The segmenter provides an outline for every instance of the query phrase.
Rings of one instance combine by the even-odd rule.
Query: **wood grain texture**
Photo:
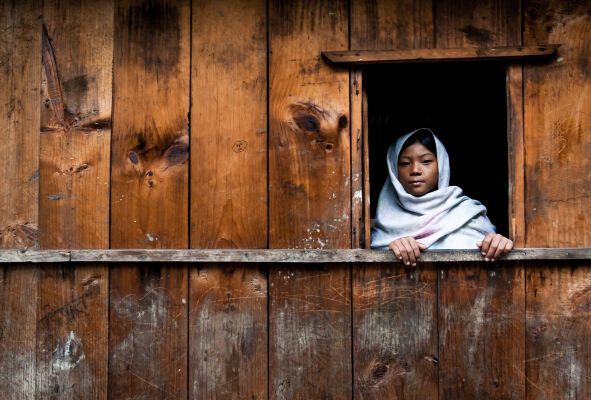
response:
[[[525,212],[526,246],[585,246],[591,244],[591,232],[588,228],[591,223],[591,185],[587,173],[591,168],[591,136],[591,115],[588,111],[591,107],[591,77],[589,60],[591,56],[591,6],[588,1],[579,2],[565,1],[526,1],[524,7],[524,44],[545,40],[557,41],[563,44],[557,53],[557,58],[547,63],[524,66],[524,107],[526,162],[525,178],[526,182]]]
[[[352,69],[350,76],[350,111],[351,121],[350,125],[351,143],[351,232],[351,248],[365,248],[364,198],[363,194],[364,174],[364,156],[363,123],[364,119],[363,110],[363,71],[360,69]]]
[[[193,4],[192,45],[191,177],[191,248],[267,248],[267,71],[266,4],[264,0],[221,1],[207,0],[195,0]]]
[[[1,264],[2,277],[0,283],[0,397],[20,400],[35,398],[36,384],[36,340],[35,329],[37,320],[38,276],[38,268],[23,264],[11,265]]]
[[[591,361],[591,323],[589,318],[591,299],[591,263],[586,262],[562,262],[552,263],[528,262],[527,279],[527,336],[526,341],[527,399],[551,398],[570,399],[590,398],[591,394],[591,380],[588,372]]]
[[[109,356],[108,377],[110,398],[187,398],[188,330],[188,270],[185,265],[171,266],[160,263],[150,263],[137,266],[119,265],[110,269]]]
[[[437,267],[433,264],[422,264],[419,268],[401,269],[395,264],[386,264],[379,268],[360,265],[356,265],[353,286],[353,325],[355,374],[354,378],[355,398],[366,399],[394,398],[399,399],[423,399],[436,397],[438,385],[437,287]]]
[[[270,115],[269,150],[269,248],[350,248],[351,225],[349,111],[349,75],[347,70],[331,68],[319,55],[323,49],[348,49],[347,2],[338,0],[309,2],[287,1],[269,1],[269,111]]]
[[[39,130],[39,85],[41,70],[41,22],[38,18],[42,11],[41,1],[35,0],[13,2],[0,2],[0,138],[0,170],[2,178],[0,182],[0,248],[37,248],[38,236]]]
[[[352,398],[351,372],[351,288],[349,267],[343,264],[327,268],[321,266],[299,265],[278,265],[269,272],[269,397],[279,399],[348,399]]]
[[[502,267],[497,264],[486,269],[477,264],[463,263],[448,269],[441,269],[439,283],[439,318],[440,375],[439,398],[481,398],[522,399],[525,395],[525,379],[524,368],[525,352],[524,339],[525,285],[522,265],[518,263]]]
[[[37,331],[37,398],[68,399],[107,399],[108,285],[108,269],[102,264],[47,264],[40,267]]]
[[[113,124],[111,190],[111,248],[188,248],[188,168],[189,145],[188,124],[189,103],[190,5],[189,0],[145,2],[130,0],[117,3],[115,10],[114,77]]]
[[[109,248],[109,192],[113,46],[113,2],[108,0],[102,0],[97,2],[61,1],[44,1],[43,22],[43,72],[41,90],[41,122],[40,185],[39,199],[40,209],[40,248]]]
[[[115,11],[114,60],[114,97],[111,190],[111,248],[188,248],[188,169],[189,147],[188,118],[190,98],[189,71],[191,3],[187,0],[146,2],[131,0],[117,3]],[[115,398],[181,398],[187,396],[188,340],[188,270],[185,265],[171,266],[161,264],[132,266],[124,264],[110,270],[109,396]]]
[[[190,279],[190,342],[189,397],[197,399],[267,399],[267,280],[265,268],[258,269],[256,265],[246,267],[239,264],[198,264],[191,268]]]
[[[399,0],[395,1],[387,0],[352,0],[350,20],[351,30],[351,50],[381,50],[398,49],[429,48],[433,47],[433,0]]]
[[[433,398],[437,396],[437,327],[436,323],[437,301],[437,286],[435,266],[425,266],[413,273],[400,264],[352,264],[353,292],[353,371],[354,397],[363,399],[396,398]],[[431,1],[351,1],[351,49],[378,50],[429,48],[434,46],[433,5]],[[369,181],[369,131],[369,102],[366,89],[368,81],[372,79],[371,71],[367,70],[364,75],[363,99],[364,181],[364,196],[366,248],[370,247]],[[390,251],[390,260],[396,259]]]

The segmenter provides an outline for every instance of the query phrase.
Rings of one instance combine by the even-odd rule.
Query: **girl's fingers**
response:
[[[420,249],[421,250],[423,251],[427,249],[427,246],[425,244],[418,242],[417,243]]]
[[[397,242],[398,248],[400,252],[402,261],[406,264],[408,265],[409,263],[409,257],[407,253],[406,247],[405,247],[400,239],[399,239],[395,242]]]
[[[490,243],[491,245],[492,238],[494,234],[490,233],[488,233],[482,241],[481,250],[482,255],[485,257],[489,249]]]
[[[499,259],[499,258],[503,253],[506,245],[506,241],[507,239],[501,236],[501,239],[500,239],[496,250],[493,256],[492,257],[491,261],[495,261]]]
[[[414,239],[415,238],[408,239],[413,251],[416,261],[420,260],[420,250],[418,244]]]
[[[400,251],[397,246],[396,243],[397,242],[391,242],[389,246],[391,250],[392,250],[398,259],[402,259]]]
[[[408,262],[406,262],[407,265],[411,264],[416,265],[416,261],[412,247],[409,243],[407,238],[402,238],[401,241],[405,248],[407,253],[408,258]]]
[[[500,240],[500,235],[494,235],[487,252],[485,258],[487,261],[492,259],[498,247]]]

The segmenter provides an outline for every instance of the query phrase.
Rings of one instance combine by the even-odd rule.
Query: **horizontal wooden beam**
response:
[[[115,250],[0,250],[0,263],[42,263],[65,262],[234,262],[243,263],[247,262],[268,263],[336,263],[361,262],[381,263],[401,262],[389,251],[365,250],[314,250],[292,249],[212,250],[177,249],[157,250],[135,249]],[[516,249],[500,260],[512,261],[519,260],[572,260],[591,259],[591,248],[526,248]],[[483,258],[477,250],[464,250],[460,251],[427,251],[420,256],[424,262],[448,262],[483,261]]]
[[[418,49],[384,50],[379,51],[369,50],[337,51],[328,51],[322,52],[323,57],[335,65],[353,65],[403,63],[443,62],[472,61],[506,61],[527,60],[554,55],[561,44],[544,44],[546,45],[497,47],[486,48],[482,47],[472,47],[452,49]]]

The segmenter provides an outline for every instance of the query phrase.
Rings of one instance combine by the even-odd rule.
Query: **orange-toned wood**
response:
[[[112,135],[111,248],[188,248],[188,159],[189,153],[188,118],[190,98],[189,71],[191,3],[187,0],[142,2],[138,0],[117,2],[115,9],[113,130]],[[188,270],[185,265],[171,266],[164,264],[132,266],[124,264],[110,270],[109,396],[115,398],[141,397],[180,398],[187,396],[188,340]]]
[[[350,111],[351,121],[350,125],[351,139],[351,232],[351,248],[364,248],[365,236],[364,211],[364,199],[363,195],[364,189],[364,147],[363,134],[364,130],[363,97],[363,71],[360,69],[355,69],[351,71],[350,80]]]
[[[525,212],[524,208],[525,200],[525,179],[524,175],[525,161],[525,153],[523,133],[523,92],[522,65],[518,64],[509,64],[507,67],[506,77],[507,105],[507,124],[508,130],[507,137],[508,159],[508,186],[509,202],[508,200],[509,214],[509,227],[510,237],[514,242],[514,247],[524,247],[525,243]]]
[[[488,275],[481,265],[465,264],[441,268],[439,284],[439,329],[440,373],[439,396],[447,398],[477,397],[500,398],[522,398],[525,375],[524,365],[525,347],[524,328],[525,288],[523,267],[519,265],[509,268],[493,268]],[[462,1],[438,1],[436,5],[436,48],[514,46],[521,46],[521,2],[514,0],[491,0],[482,2]],[[509,103],[509,113],[520,111]],[[500,141],[507,137],[501,133]],[[486,199],[479,199],[486,205]]]
[[[306,2],[274,0],[268,2],[269,31],[269,248],[351,248],[351,224],[349,74],[347,70],[333,68],[321,59],[320,52],[327,47],[344,50],[348,48],[348,3],[342,0]],[[269,393],[272,398],[351,398],[350,271],[349,266],[331,266],[329,270],[314,266],[303,269],[295,266],[287,268],[269,268]]]
[[[68,398],[107,399],[108,285],[108,270],[102,263],[84,265],[48,264],[41,266],[39,276],[39,292],[37,326],[37,385],[36,390],[37,398]]]
[[[591,379],[587,371],[591,361],[591,325],[588,306],[591,302],[591,262],[528,262],[527,281],[527,330],[526,343],[527,399],[552,398],[587,398],[591,389]]]
[[[190,4],[188,0],[142,2],[138,0],[128,0],[117,4],[115,11],[114,78],[112,161],[111,186],[111,248],[188,248],[188,178],[189,138],[188,131],[190,59]]]
[[[438,382],[437,290],[436,264],[423,264],[418,268],[401,268],[396,264],[386,264],[378,267],[360,264],[354,266],[356,272],[353,284],[353,321],[355,374],[354,378],[355,398],[370,399],[396,398],[405,399],[423,399],[437,397]]]
[[[192,44],[191,175],[191,248],[267,248],[267,65],[266,2],[262,0],[221,1],[207,0],[193,0]]]
[[[440,370],[439,398],[477,398],[522,399],[525,394],[525,330],[525,280],[523,274],[523,266],[519,263],[506,266],[496,265],[486,267],[481,263],[463,263],[452,268],[442,268],[440,272],[439,287],[439,361]]]
[[[386,397],[409,398],[437,398],[437,327],[436,323],[437,303],[437,284],[435,267],[426,265],[420,269],[407,269],[401,264],[354,264],[352,268],[353,278],[353,381],[355,398],[379,399]],[[383,1],[369,2],[356,0],[351,2],[351,49],[384,50],[388,49],[427,48],[433,46],[433,5],[431,1],[414,2],[410,1],[397,2]],[[371,70],[367,69],[364,74],[363,101],[364,180],[363,184],[364,198],[365,246],[370,248],[370,225],[369,156],[369,107],[366,87],[368,80],[372,79]]]
[[[43,71],[41,89],[41,139],[40,162],[40,247],[45,248],[109,248],[109,193],[113,46],[113,2],[106,0],[98,2],[69,2],[45,1],[43,16]]]
[[[37,18],[41,13],[42,6],[40,1],[27,0],[16,2],[1,2],[0,7],[0,129],[0,222],[0,248],[36,248],[38,240],[38,207],[39,163],[39,79],[41,72],[41,21]]]
[[[195,264],[191,267],[190,278],[190,293],[191,297],[189,347],[190,360],[189,381],[190,398],[209,399],[232,399],[236,398],[267,399],[267,332],[267,285],[266,268],[236,264]]]
[[[16,2],[0,2],[0,213],[0,248],[37,248],[38,232],[39,82],[41,71],[41,22],[38,17],[42,11],[42,2],[25,0]],[[29,399],[35,397],[36,352],[35,330],[37,315],[37,266],[2,264],[1,268],[0,293],[0,398]]]
[[[591,138],[588,133],[591,128],[591,95],[590,66],[591,50],[589,43],[591,19],[588,2],[548,1],[527,1],[524,10],[524,44],[544,40],[559,41],[563,44],[559,50],[556,58],[549,62],[524,66],[525,160],[525,210],[526,246],[560,247],[565,246],[589,246],[591,242],[591,183],[588,176],[591,166]]]
[[[314,265],[274,265],[269,275],[269,391],[272,398],[293,399],[307,398],[314,399],[328,398],[335,399],[352,399],[351,325],[351,296],[350,267],[346,264],[328,266]]]
[[[347,52],[339,51],[323,51],[322,55],[333,64],[341,66],[348,65],[385,64],[408,63],[476,61],[534,61],[538,59],[552,56],[560,45],[554,44],[543,44],[543,45],[496,47],[471,47],[452,49],[414,49],[392,50],[352,50]]]

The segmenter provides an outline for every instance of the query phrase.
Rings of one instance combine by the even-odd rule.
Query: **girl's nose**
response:
[[[413,163],[412,165],[411,172],[414,174],[419,174],[421,173],[420,164],[418,163]]]

